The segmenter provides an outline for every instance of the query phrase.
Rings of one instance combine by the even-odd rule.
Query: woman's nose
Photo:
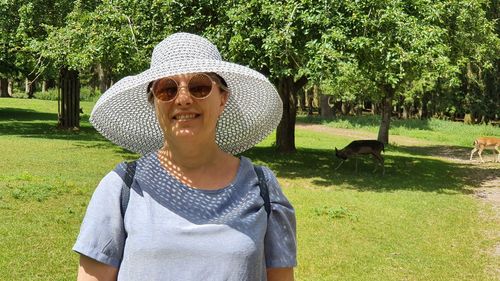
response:
[[[192,98],[189,92],[189,90],[187,86],[179,86],[178,91],[178,93],[175,102],[179,105],[191,104],[192,102]]]

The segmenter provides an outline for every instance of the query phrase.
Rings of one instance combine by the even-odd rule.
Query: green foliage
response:
[[[85,11],[81,6],[77,5],[67,17],[67,25],[59,28],[51,28],[46,42],[46,47],[42,55],[45,57],[53,59],[59,65],[67,65],[71,68],[75,69],[82,70],[95,65],[100,64],[113,73],[121,73],[122,75],[138,71],[137,67],[144,66],[135,60],[138,47],[135,37],[134,29],[129,18],[111,1],[104,1],[92,11]]]
[[[0,71],[3,76],[11,77],[21,73],[25,77],[32,79],[36,77],[51,67],[40,55],[45,40],[47,36],[46,26],[63,26],[66,14],[70,11],[73,1],[63,0],[42,1],[38,0],[22,1],[12,0],[0,1],[0,9],[2,12],[2,16],[0,20],[0,46],[2,46]]]
[[[350,21],[354,33],[350,40],[348,45],[361,70],[365,76],[378,85],[389,85],[394,88],[398,88],[402,81],[412,80],[421,76],[422,72],[432,70],[440,66],[442,61],[446,61],[445,56],[446,47],[440,39],[445,32],[445,30],[429,23],[421,15],[414,13],[415,9],[412,5],[405,5],[400,1],[390,1],[384,4],[374,1],[361,6],[353,3],[348,6],[351,17]]]
[[[323,35],[326,28],[334,17],[336,6],[330,3],[313,1],[281,1],[253,0],[251,1],[227,1],[226,6],[227,19],[222,20],[214,29],[208,29],[210,37],[217,41],[226,58],[230,60],[248,65],[266,74],[270,75],[273,80],[278,80],[284,77],[292,77],[297,79],[304,75],[312,78],[320,75],[319,69],[324,69],[324,61],[317,55],[320,49],[326,52],[337,53],[334,49],[321,49],[320,39]]]
[[[0,77],[40,79],[57,77],[59,66],[67,65],[90,77],[85,83],[95,83],[94,74],[98,68],[104,76],[99,79],[108,83],[147,68],[152,49],[160,41],[173,32],[184,31],[205,35],[215,42],[226,59],[252,67],[270,77],[281,93],[288,82],[291,96],[282,93],[282,98],[291,101],[291,109],[295,104],[294,93],[304,85],[303,81],[320,86],[323,92],[341,100],[351,102],[369,100],[378,103],[387,91],[396,91],[395,101],[418,102],[431,95],[434,108],[442,113],[460,115],[468,112],[494,119],[500,107],[498,92],[500,88],[498,56],[500,49],[498,14],[498,1],[489,0],[429,1],[373,1],[258,0],[242,1],[213,0],[193,1],[120,0],[86,1],[54,0],[49,1],[33,0],[27,1],[5,0],[0,3],[0,11],[4,16],[0,20]]]
[[[345,102],[362,101],[378,97],[377,85],[376,85],[365,77],[356,64],[340,62],[338,65],[338,73],[340,74],[328,79],[323,79],[320,83],[322,94],[331,95]]]

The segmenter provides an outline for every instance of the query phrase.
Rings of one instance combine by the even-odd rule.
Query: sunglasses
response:
[[[199,100],[207,98],[211,94],[214,84],[216,84],[211,77],[204,73],[200,73],[195,75],[190,78],[187,84],[187,88],[191,97]],[[153,94],[157,99],[161,101],[168,102],[173,101],[178,95],[180,88],[182,88],[174,79],[168,78],[162,78],[162,79],[155,81],[152,86],[152,90]]]

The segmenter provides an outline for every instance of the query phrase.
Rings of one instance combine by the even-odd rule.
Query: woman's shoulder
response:
[[[98,189],[116,190],[120,190],[122,185],[125,181],[125,177],[130,176],[131,170],[130,168],[132,163],[134,166],[134,175],[137,170],[142,168],[149,161],[151,161],[151,155],[149,154],[141,157],[135,160],[125,160],[120,162],[116,164],[114,168],[107,173],[101,180],[97,188]]]
[[[275,174],[272,170],[271,168],[264,164],[255,163],[250,159],[244,156],[240,156],[241,166],[245,169],[251,170],[255,171],[256,168],[261,168],[267,181],[273,180],[277,180]]]
[[[279,190],[281,189],[280,185],[276,176],[272,169],[266,165],[258,163],[253,163],[248,157],[240,156],[241,161],[242,169],[247,172],[245,174],[254,179],[258,181],[257,169],[261,169],[263,173],[264,179],[269,190],[270,196],[274,196],[281,193]]]
[[[149,166],[155,164],[156,156],[156,152],[150,152],[150,153],[143,155],[140,157],[136,159],[129,159],[118,163],[111,172],[115,172],[118,175],[123,179],[127,172],[130,173],[130,167],[132,167],[133,166],[135,170],[140,170],[144,169]]]

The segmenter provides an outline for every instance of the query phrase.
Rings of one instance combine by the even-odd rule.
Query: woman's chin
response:
[[[189,128],[181,128],[183,129],[178,128],[172,132],[175,137],[192,137],[196,136],[196,134],[194,130]]]

